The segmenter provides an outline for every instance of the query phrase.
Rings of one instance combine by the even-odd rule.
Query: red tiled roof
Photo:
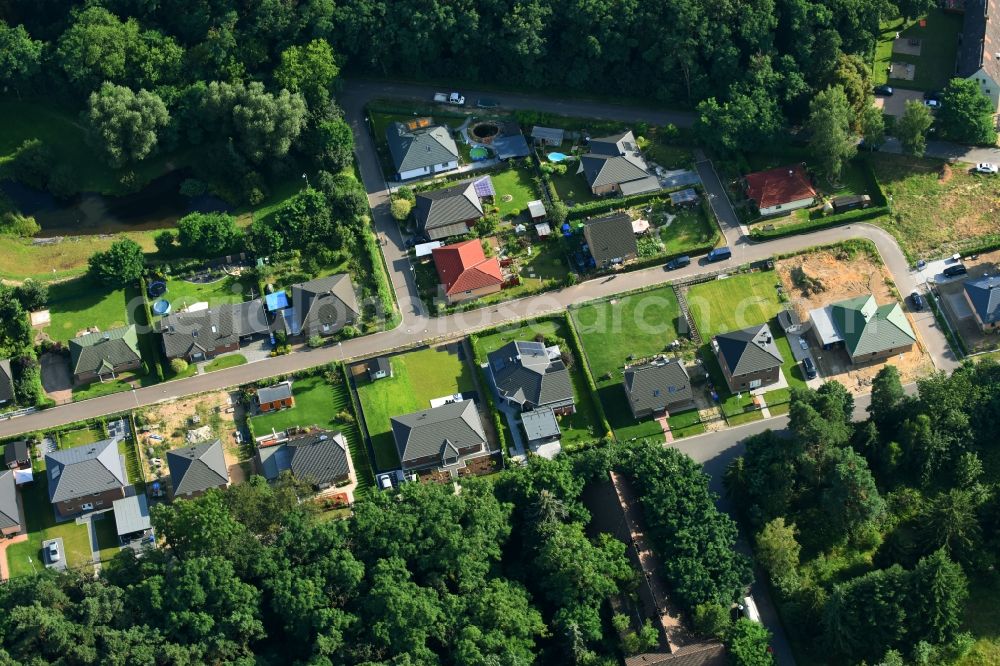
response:
[[[486,257],[479,239],[473,239],[433,249],[432,253],[440,281],[449,295],[504,283],[499,262],[496,257]]]
[[[758,209],[766,208],[816,196],[816,192],[811,185],[807,174],[802,165],[797,164],[749,174],[745,177],[748,197],[756,202]]]

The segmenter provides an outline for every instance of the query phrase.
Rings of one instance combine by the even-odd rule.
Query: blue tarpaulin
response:
[[[265,304],[268,311],[273,312],[289,307],[289,303],[287,295],[284,290],[265,295]]]

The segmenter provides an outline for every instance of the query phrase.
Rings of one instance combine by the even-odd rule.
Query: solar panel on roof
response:
[[[477,195],[482,198],[485,197],[491,197],[495,196],[495,192],[491,178],[487,176],[474,182],[474,190]]]

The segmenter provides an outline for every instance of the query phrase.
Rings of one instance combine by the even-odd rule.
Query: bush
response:
[[[888,208],[883,206],[877,206],[866,209],[849,211],[844,213],[825,218],[819,218],[791,224],[771,229],[753,228],[750,234],[751,238],[761,240],[771,239],[811,232],[829,228],[852,222],[859,222],[879,217],[888,213]]]
[[[393,217],[398,221],[403,222],[409,217],[414,204],[406,199],[396,197],[391,200],[390,211]]]
[[[731,623],[729,611],[719,603],[706,602],[696,606],[693,615],[693,627],[698,634],[708,637],[721,638],[727,633]]]
[[[14,179],[36,189],[46,189],[55,160],[50,149],[40,139],[31,139],[23,142],[18,148],[9,166]]]
[[[175,374],[179,374],[184,372],[188,369],[189,365],[185,359],[179,358],[175,358],[170,361],[170,366],[172,370]]]
[[[323,346],[325,342],[324,338],[318,335],[311,335],[307,341],[307,345],[311,348],[317,348]]]
[[[567,217],[571,220],[577,220],[612,211],[630,208],[651,201],[661,199],[670,200],[662,190],[660,191],[626,197],[611,197],[574,206],[569,212]]]

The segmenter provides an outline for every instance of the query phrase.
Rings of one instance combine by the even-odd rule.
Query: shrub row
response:
[[[576,220],[611,211],[630,208],[653,200],[666,199],[668,191],[664,190],[659,190],[655,192],[635,195],[628,197],[612,197],[592,202],[577,205],[570,209],[567,219]],[[700,186],[684,186],[673,190],[692,188],[700,192]]]
[[[499,329],[494,328],[469,335],[468,340],[472,351],[480,386],[484,387],[484,392],[486,396],[486,400],[493,418],[494,426],[498,438],[498,442],[505,457],[509,457],[509,446],[505,432],[505,426],[502,419],[492,391],[488,388],[490,384],[482,365],[484,361],[477,350],[476,343],[480,335],[494,332]]]
[[[771,229],[755,228],[750,233],[751,238],[759,240],[766,240],[788,236],[814,232],[848,223],[869,220],[889,213],[887,206],[876,206],[865,209],[850,211],[843,213],[813,220],[808,220]]]
[[[152,331],[153,317],[147,291],[147,282],[145,277],[139,277],[139,287],[143,303],[144,322],[139,322],[147,332],[140,334],[140,341],[145,341],[146,352],[153,355],[152,359],[143,359],[144,364],[150,371],[149,364],[155,373],[159,383],[165,381],[165,375],[163,366],[166,361],[161,355],[159,346],[151,337],[155,335]]]
[[[604,436],[613,436],[613,432],[598,394],[596,383],[590,369],[588,360],[583,351],[583,347],[569,311],[563,315],[566,326],[569,332],[568,341],[573,348],[572,352],[581,368],[591,395],[590,396],[604,432]]]
[[[385,317],[387,322],[395,321],[396,310],[392,290],[389,285],[388,270],[384,262],[384,258],[377,244],[374,230],[369,228],[363,235],[364,239],[364,249],[370,264],[372,274],[375,278],[376,288],[376,295],[381,310],[379,314]],[[387,323],[386,328],[393,328]]]
[[[420,183],[410,188],[413,192],[418,193],[442,188],[444,183],[449,183],[468,180],[485,176],[504,172],[512,168],[531,168],[530,157],[512,159],[487,167],[470,171],[439,176],[430,181]]]

